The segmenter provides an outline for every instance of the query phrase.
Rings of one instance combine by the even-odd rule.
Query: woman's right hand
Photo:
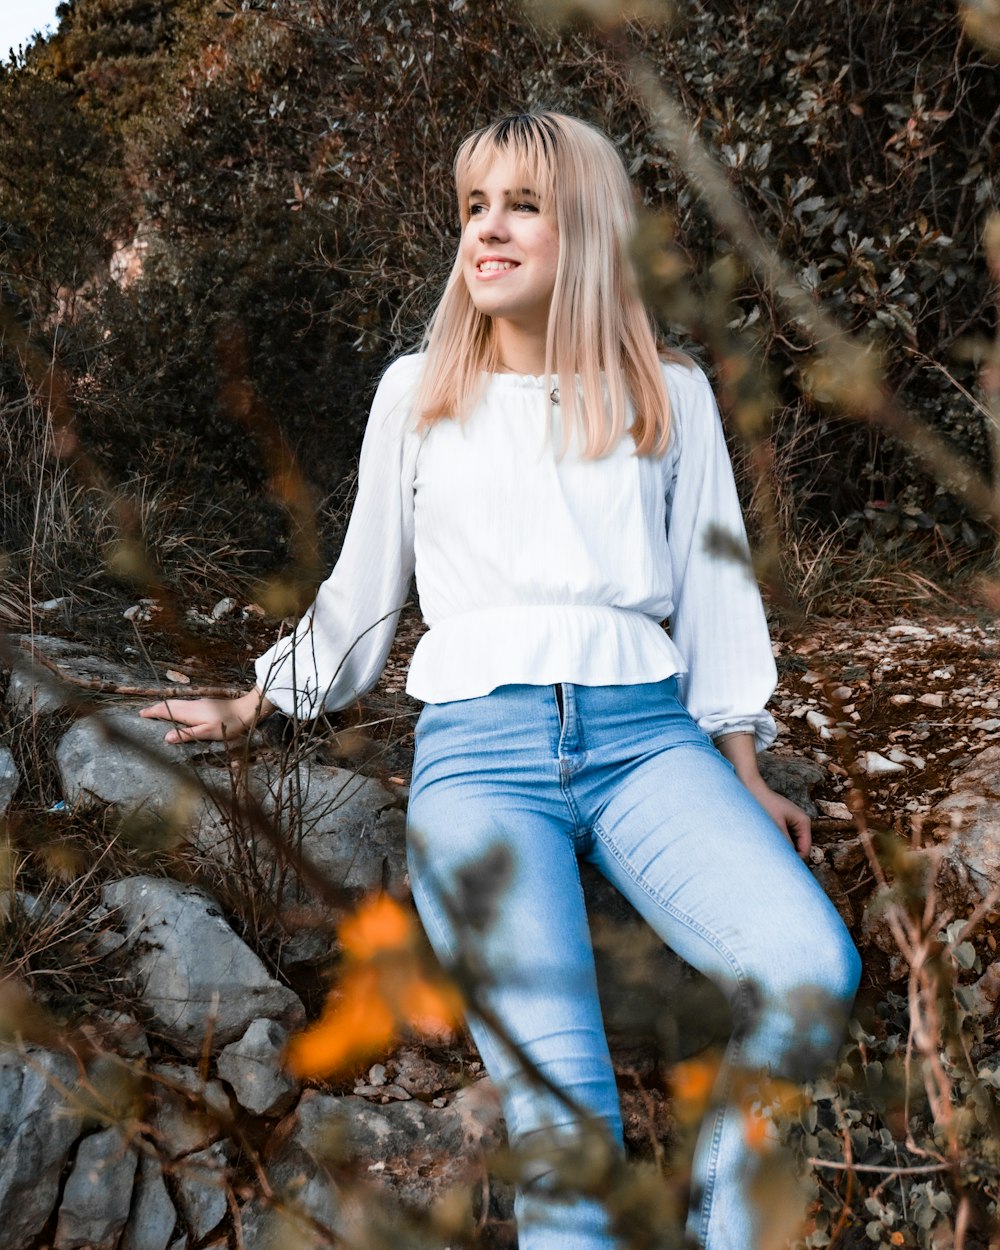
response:
[[[143,718],[173,721],[175,726],[165,735],[165,741],[172,744],[193,741],[232,741],[249,732],[257,721],[278,710],[256,686],[238,699],[170,699],[141,709],[139,713]]]

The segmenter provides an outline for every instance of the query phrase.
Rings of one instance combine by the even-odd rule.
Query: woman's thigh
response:
[[[692,965],[724,987],[738,1011],[763,1002],[782,1003],[782,1021],[771,1025],[785,1035],[767,1039],[769,1056],[797,1040],[806,1052],[811,1039],[818,1050],[827,1051],[857,986],[860,959],[841,918],[785,836],[737,778],[731,766],[709,742],[689,739],[652,746],[626,770],[615,770],[591,798],[593,840],[587,856],[627,898],[666,943]]]
[[[526,1069],[533,1065],[587,1114],[601,1117],[617,1137],[620,1132],[617,1097],[598,999],[595,971],[571,821],[560,788],[550,731],[558,741],[557,709],[552,689],[541,687],[532,698],[537,720],[524,721],[525,706],[501,708],[502,697],[467,702],[478,706],[440,705],[421,717],[407,820],[411,885],[424,928],[444,964],[472,970],[474,985],[468,1023],[490,1072],[500,1088],[513,1137],[545,1126],[578,1123],[581,1115],[545,1091]],[[553,724],[543,723],[550,699]]]

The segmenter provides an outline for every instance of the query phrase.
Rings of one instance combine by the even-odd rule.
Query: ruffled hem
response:
[[[686,665],[669,636],[656,621],[640,612],[605,606],[563,605],[520,605],[465,612],[438,622],[421,638],[411,659],[406,691],[421,702],[439,703],[482,696],[503,685],[567,682],[583,685],[634,684],[657,681],[686,671]]]

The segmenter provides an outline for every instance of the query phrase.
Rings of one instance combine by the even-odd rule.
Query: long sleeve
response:
[[[374,398],[360,453],[357,494],[339,560],[295,630],[259,657],[255,664],[258,685],[280,710],[307,719],[345,706],[375,685],[386,661],[414,569],[413,480],[417,439],[408,432],[409,405],[422,358],[410,356],[395,361],[382,377]]]
[[[712,737],[735,731],[753,732],[758,750],[767,748],[777,735],[773,718],[764,708],[776,685],[776,671],[762,601],[749,564],[749,548],[720,416],[711,387],[701,370],[670,369],[668,379],[677,448],[671,481],[667,483],[668,537],[674,592],[671,635],[688,668],[681,680],[681,695],[694,720]],[[712,531],[738,544],[748,561],[710,549]]]

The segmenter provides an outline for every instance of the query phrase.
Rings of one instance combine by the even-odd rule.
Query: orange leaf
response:
[[[744,1115],[744,1137],[747,1144],[752,1150],[761,1151],[765,1149],[768,1143],[768,1122],[765,1117],[748,1110]]]
[[[380,952],[404,949],[412,945],[414,938],[414,928],[411,916],[397,903],[387,895],[379,895],[364,902],[354,915],[344,920],[340,926],[339,933],[342,946],[347,953],[359,960],[371,959]]]
[[[719,1060],[715,1057],[703,1057],[680,1062],[674,1066],[670,1079],[671,1088],[677,1104],[677,1114],[683,1121],[692,1122],[700,1118],[709,1103],[719,1070]]]
[[[340,997],[329,999],[321,1017],[314,1025],[290,1039],[286,1060],[291,1071],[300,1078],[332,1075],[383,1051],[392,1041],[395,1031],[394,1015],[383,997],[376,968],[352,969],[343,977]]]
[[[462,1012],[461,999],[456,989],[446,983],[435,984],[422,976],[418,976],[405,987],[402,998],[401,1007],[408,1024],[420,1033],[437,1033],[451,1031],[460,1020]]]

